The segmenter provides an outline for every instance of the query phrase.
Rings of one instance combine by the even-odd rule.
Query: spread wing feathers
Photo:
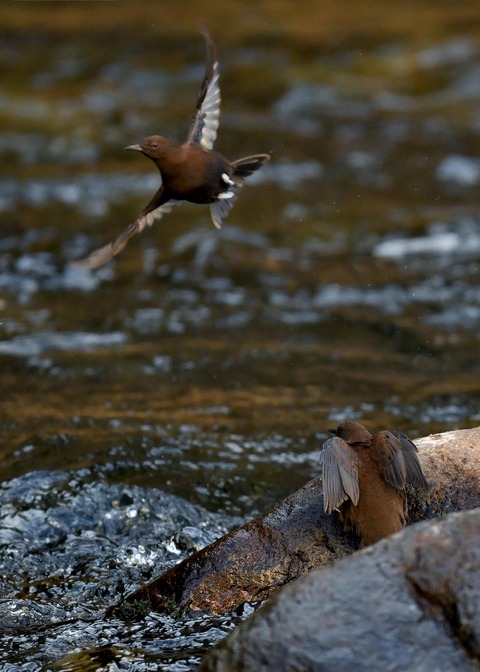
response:
[[[358,504],[359,496],[358,465],[358,457],[353,449],[344,440],[337,437],[333,437],[325,442],[323,449],[323,485],[324,509],[326,513],[330,513],[349,498],[355,506]]]
[[[406,466],[400,441],[397,436],[388,431],[380,431],[375,436],[375,441],[371,451],[372,458],[376,461],[379,467],[385,481],[398,490],[403,490],[407,480]]]
[[[147,226],[151,226],[155,221],[160,219],[163,215],[168,214],[179,201],[170,200],[151,210],[147,207],[134,222],[129,225],[115,240],[103,247],[98,249],[85,258],[71,263],[71,265],[75,267],[95,269],[105,264],[122,251],[127,244],[130,238],[140,232]]]
[[[417,454],[418,453],[417,448],[414,443],[410,440],[406,434],[396,431],[390,432],[399,440],[406,468],[406,479],[408,483],[420,489],[428,490],[430,487],[423,473]]]
[[[221,94],[220,96],[218,65],[215,46],[208,33],[204,31],[204,35],[207,45],[208,57],[205,75],[198,97],[195,111],[187,138],[187,144],[200,144],[206,149],[211,150],[215,141],[219,124]]]
[[[151,208],[148,206],[144,209],[137,219],[138,229],[135,233],[140,232],[147,226],[152,226],[154,222],[160,220],[164,215],[169,214],[174,207],[181,202],[177,200],[171,199],[166,202],[156,207]],[[154,200],[152,199],[152,205]]]

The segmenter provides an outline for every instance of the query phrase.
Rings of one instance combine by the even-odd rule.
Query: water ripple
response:
[[[64,333],[59,332],[55,333],[39,333],[26,336],[19,336],[7,341],[0,341],[0,354],[18,356],[22,357],[27,356],[36,356],[49,351],[89,351],[101,348],[108,348],[122,345],[126,342],[127,338],[125,334],[118,332],[102,334],[83,332],[76,332]]]

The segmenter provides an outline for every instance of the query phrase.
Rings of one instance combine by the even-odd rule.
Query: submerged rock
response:
[[[443,520],[420,523],[331,566],[316,570],[280,591],[208,654],[199,669],[203,672],[282,672],[324,670],[339,672],[389,672],[471,671],[480,669],[480,508],[473,511],[450,515]]]

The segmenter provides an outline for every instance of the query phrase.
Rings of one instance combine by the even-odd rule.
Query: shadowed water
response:
[[[2,475],[0,519],[2,670],[78,669],[194,670],[202,655],[252,609],[219,618],[152,616],[136,624],[101,620],[105,609],[121,596],[286,495],[318,473],[318,456],[328,428],[347,418],[361,418],[371,429],[396,428],[415,436],[479,424],[480,228],[480,34],[474,4],[428,10],[419,4],[408,16],[397,3],[379,13],[375,0],[368,0],[341,17],[334,3],[310,8],[303,17],[286,5],[226,8],[207,3],[201,18],[192,10],[188,25],[181,24],[175,2],[160,22],[151,3],[127,10],[114,3],[53,3],[11,3],[0,10],[0,355],[2,395],[0,421]],[[142,209],[159,185],[159,175],[149,160],[123,151],[123,147],[156,132],[181,141],[186,135],[204,66],[204,46],[194,21],[203,19],[218,44],[223,102],[217,148],[232,159],[256,152],[272,152],[272,161],[250,179],[220,232],[212,227],[207,208],[186,203],[132,241],[113,263],[94,272],[72,268],[67,263],[112,240]]]

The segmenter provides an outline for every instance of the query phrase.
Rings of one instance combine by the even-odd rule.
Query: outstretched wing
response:
[[[349,498],[355,506],[358,504],[359,496],[358,465],[358,457],[353,448],[342,439],[338,437],[332,437],[324,443],[322,455],[324,511],[329,514]]]
[[[393,435],[399,440],[403,457],[405,462],[406,472],[406,481],[410,484],[420,489],[428,490],[430,487],[423,473],[418,457],[418,450],[414,443],[410,440],[406,434],[397,431],[393,431],[389,433]]]
[[[142,231],[146,226],[150,226],[167,214],[180,202],[172,199],[162,203],[163,195],[163,186],[158,191],[136,220],[127,227],[115,240],[103,247],[98,249],[85,258],[70,263],[74,267],[95,269],[105,264],[122,251],[127,244],[131,237]],[[160,204],[155,206],[156,202]]]
[[[200,144],[206,149],[211,150],[215,141],[219,124],[221,94],[220,96],[218,65],[215,46],[208,33],[205,30],[204,35],[207,45],[208,59],[204,79],[198,96],[196,108],[187,138],[186,144]]]
[[[424,476],[418,459],[416,447],[404,433],[393,431],[382,431],[376,434],[371,454],[378,464],[385,480],[392,486],[400,490],[404,489],[406,484],[409,483],[421,489],[429,489],[429,485]]]
[[[372,457],[378,465],[380,472],[387,483],[399,490],[403,490],[406,484],[407,478],[406,467],[401,444],[399,439],[391,432],[385,430],[377,433],[374,438],[370,453]]]

